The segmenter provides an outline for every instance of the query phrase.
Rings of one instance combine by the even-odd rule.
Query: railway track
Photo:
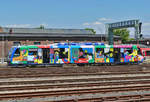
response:
[[[47,93],[42,92],[36,93],[27,93],[21,94],[15,93],[10,95],[6,94],[5,96],[1,96],[1,102],[11,102],[15,100],[16,101],[17,99],[17,102],[24,100],[24,102],[42,102],[46,100],[52,102],[57,101],[61,102],[59,101],[67,102],[65,101],[76,100],[92,100],[97,98],[98,99],[103,99],[103,101],[107,101],[108,102],[108,98],[110,102],[110,99],[114,98],[113,101],[118,102],[116,101],[121,102],[120,100],[122,100],[122,102],[125,102],[131,100],[133,96],[140,96],[140,99],[139,97],[138,102],[140,102],[141,98],[147,98],[144,96],[149,96],[147,99],[148,100],[150,100],[150,96],[150,91],[146,90],[147,91],[141,90],[139,90],[138,86],[136,90],[136,88],[128,88],[124,89],[122,88],[121,90],[117,88],[117,89],[111,91],[111,93],[109,88],[108,90],[110,91],[105,91],[97,89],[95,90],[87,90],[83,91],[79,90],[71,92],[63,92],[51,93],[53,94],[46,92]],[[125,98],[128,97],[128,99]],[[105,90],[107,90],[106,88]],[[93,101],[89,101],[91,102]],[[95,102],[94,100],[93,102]]]
[[[4,75],[0,75],[0,79],[5,78],[25,78],[40,77],[53,77],[57,76],[55,77],[60,76],[69,76],[67,77],[72,76],[83,76],[88,75],[86,76],[97,75],[117,75],[121,74],[119,75],[126,74],[150,74],[150,71],[140,71],[138,72],[103,72],[99,73],[101,72],[97,73],[76,73],[64,74],[60,73],[62,74],[23,74],[19,75],[21,74],[16,75],[18,74],[14,75],[10,74]]]
[[[113,73],[111,72],[142,72],[144,70],[149,71],[149,69],[150,65],[120,65],[118,66],[93,66],[77,67],[65,67],[67,68],[59,67],[43,68],[0,68],[0,76],[13,75],[30,75],[47,74],[62,74],[79,73],[96,73],[109,72]]]
[[[0,99],[9,98],[19,98],[30,97],[28,96],[32,97],[36,97],[51,96],[55,96],[70,95],[74,95],[87,94],[104,93],[108,93],[106,94],[113,92],[121,92],[136,91],[143,90],[141,91],[147,90],[145,91],[150,91],[150,87],[145,85],[146,86],[134,85],[129,86],[131,85],[129,85],[125,87],[124,88],[122,84],[122,86],[120,85],[118,86],[114,86],[110,88],[105,87],[101,88],[97,87],[92,87],[94,88],[91,87],[71,89],[71,87],[69,90],[69,88],[65,90],[64,88],[64,90],[60,89],[62,90],[56,89],[58,90],[53,90],[49,91],[48,89],[44,91],[45,90],[39,90],[35,92],[29,91],[23,91],[25,92],[17,91],[17,94],[15,90],[14,93],[10,93],[9,92],[7,93],[0,93]]]
[[[57,101],[62,102],[133,102],[150,101],[150,65],[121,65],[119,66],[93,66],[79,67],[69,68],[71,67],[63,68],[8,68],[0,68],[0,102],[53,102]]]
[[[102,100],[105,101],[109,101],[113,100],[121,102],[121,100],[125,102],[126,100],[127,102],[126,97],[130,98],[131,100],[135,98],[131,98],[137,96],[141,97],[135,100],[148,100],[149,98],[143,95],[150,95],[150,73],[148,72],[128,72],[130,73],[124,72],[116,73],[97,73],[93,74],[93,73],[89,74],[87,73],[71,74],[67,74],[45,75],[43,73],[41,78],[40,75],[32,75],[28,77],[22,77],[26,75],[23,75],[20,77],[9,78],[9,77],[0,76],[0,100],[3,102],[10,102],[14,101],[21,102],[24,100],[26,100],[22,102],[40,102],[57,101],[70,102],[75,101],[88,102],[86,101],[93,102]],[[119,97],[125,97],[124,99]],[[125,94],[122,93],[127,93]]]

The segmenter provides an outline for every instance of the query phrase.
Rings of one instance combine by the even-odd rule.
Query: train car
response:
[[[114,54],[115,62],[118,63],[138,63],[139,62],[141,57],[139,56],[138,55],[138,51],[137,46],[133,45],[114,45]]]
[[[8,60],[8,65],[15,66],[20,66],[18,65],[27,66],[35,66],[40,65],[44,66],[49,65],[54,65],[73,64],[79,64],[77,65],[84,64],[82,65],[87,64],[115,64],[134,63],[138,63],[142,62],[144,58],[143,59],[142,55],[139,55],[137,50],[137,46],[133,45],[106,45],[102,44],[84,43],[73,43],[69,44],[65,43],[57,43],[59,44],[41,45],[34,45],[20,46],[16,46],[12,47],[9,53]]]
[[[146,57],[150,57],[150,47],[142,44],[137,44],[138,49],[138,53],[143,56]]]
[[[139,55],[138,56],[138,51],[137,46],[133,45],[97,45],[99,46],[95,46],[95,63],[112,64],[120,64],[131,63],[135,63],[142,62],[143,61],[143,57]]]
[[[138,49],[138,53],[142,56],[144,56],[145,61],[149,61],[150,59],[150,48],[147,47],[143,48],[145,47],[140,47],[139,45]]]
[[[42,65],[59,64],[70,63],[70,57],[69,46],[65,44],[52,44],[50,45],[32,45],[22,46],[18,46],[12,47],[12,48],[9,53],[8,60],[8,65]]]
[[[29,45],[27,46],[16,46],[12,47],[9,53],[8,60],[8,65],[35,65],[49,63],[49,52],[50,46],[48,45]]]
[[[150,56],[150,48],[140,48],[141,52],[142,55],[145,56]]]

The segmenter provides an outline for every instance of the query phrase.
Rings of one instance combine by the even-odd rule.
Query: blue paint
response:
[[[14,49],[12,53],[10,61],[12,62],[13,60],[14,55],[16,50],[17,50],[17,47],[14,47]]]
[[[114,62],[114,58],[110,58],[110,63],[113,63]]]

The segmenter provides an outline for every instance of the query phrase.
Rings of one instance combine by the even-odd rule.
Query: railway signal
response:
[[[123,21],[114,23],[110,23],[106,24],[106,27],[107,31],[106,29],[108,36],[109,45],[113,45],[114,41],[114,39],[113,34],[114,36],[113,31],[114,29],[118,29],[125,28],[134,27],[135,29],[135,38],[138,42],[140,35],[138,34],[141,34],[141,28],[142,24],[143,23],[139,22],[139,20],[130,20],[126,21]],[[142,38],[142,35],[141,36]]]

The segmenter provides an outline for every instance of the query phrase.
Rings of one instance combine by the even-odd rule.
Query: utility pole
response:
[[[4,40],[4,34],[2,34],[2,54],[1,63],[4,64],[4,52],[5,54],[4,47],[5,49]]]

